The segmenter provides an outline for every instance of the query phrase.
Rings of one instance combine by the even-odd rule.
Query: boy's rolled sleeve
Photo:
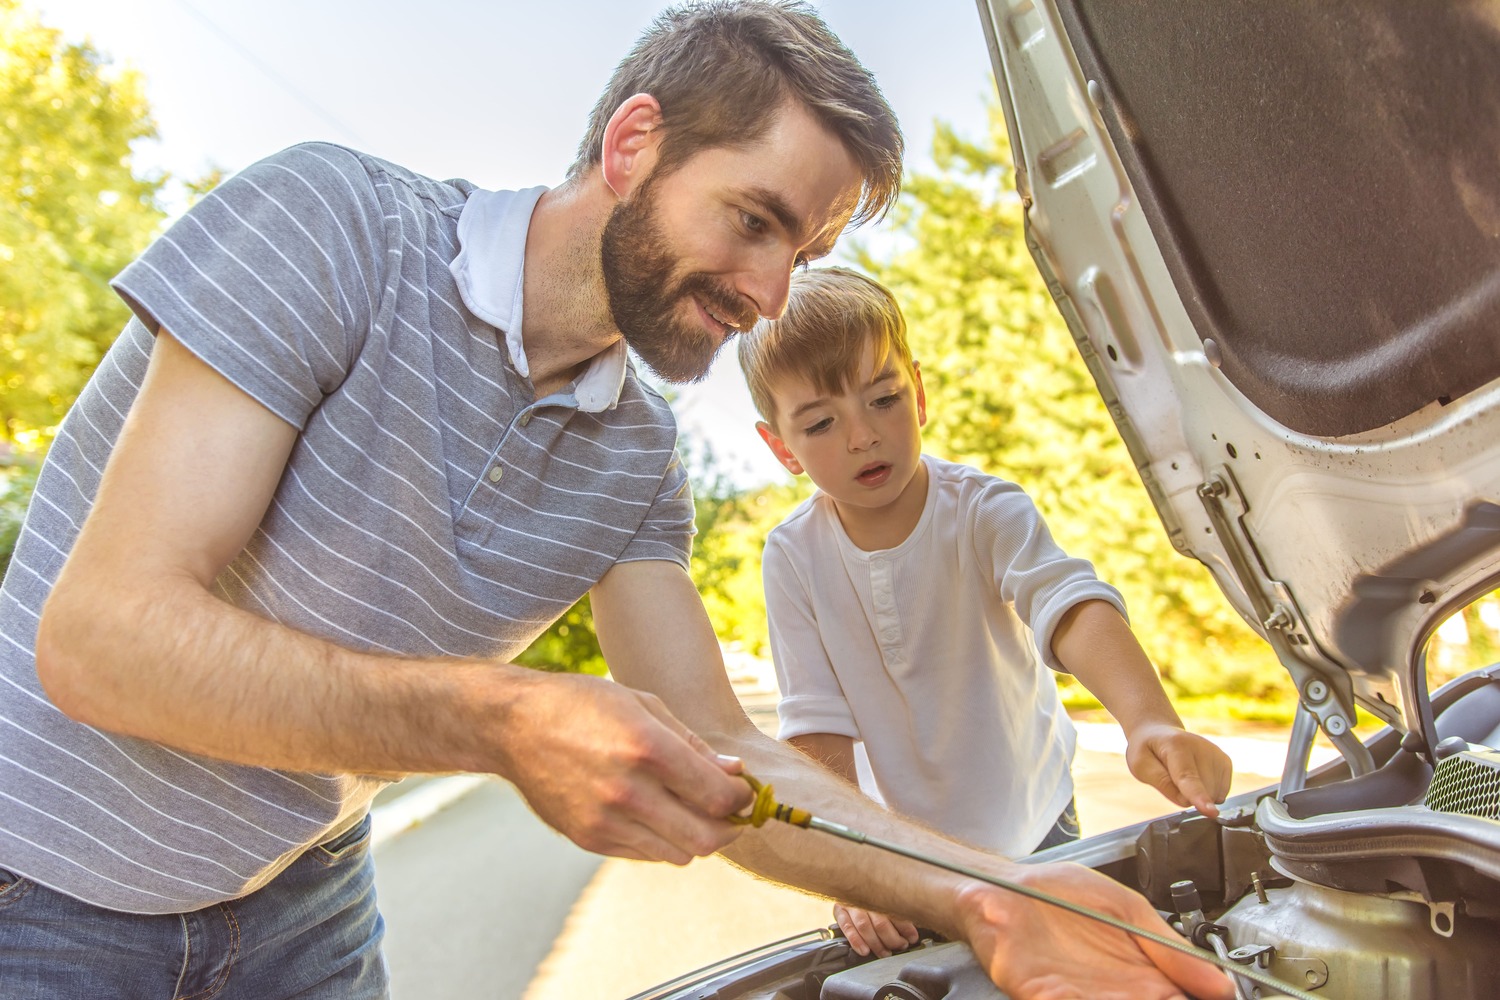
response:
[[[763,580],[771,645],[781,696],[778,708],[780,726],[778,737],[783,740],[805,735],[823,733],[860,739],[858,728],[823,643],[809,591],[797,575],[774,535],[768,541],[763,555]]]
[[[1057,672],[1068,672],[1052,652],[1052,636],[1069,609],[1088,600],[1102,600],[1112,605],[1128,621],[1124,599],[1116,588],[1098,579],[1090,561],[1069,555],[1057,545],[1035,505],[1018,485],[997,480],[986,492],[983,502],[974,505],[974,539],[978,557],[991,560],[996,588],[1033,632],[1038,650],[1047,666]]]

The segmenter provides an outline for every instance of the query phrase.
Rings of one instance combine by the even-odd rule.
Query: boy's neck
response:
[[[921,519],[926,503],[928,488],[928,470],[924,460],[919,459],[915,472],[907,485],[892,503],[876,508],[857,507],[834,500],[834,505],[844,531],[854,545],[862,551],[875,551],[893,548],[904,542],[914,531]]]

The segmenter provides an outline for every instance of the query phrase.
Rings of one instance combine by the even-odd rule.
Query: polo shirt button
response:
[[[531,418],[531,412],[527,412],[522,414],[519,420],[520,427],[524,427],[528,426]]]
[[[488,479],[493,483],[497,483],[503,478],[503,470],[501,466],[497,465],[488,470]]]

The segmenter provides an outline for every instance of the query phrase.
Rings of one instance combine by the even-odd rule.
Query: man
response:
[[[742,765],[805,805],[908,841],[931,839],[875,811],[754,731],[732,698],[702,606],[685,571],[693,517],[670,412],[626,362],[626,344],[666,379],[696,378],[732,333],[783,310],[791,268],[826,253],[849,222],[882,213],[898,187],[901,145],[893,117],[866,72],[805,6],[737,0],[665,13],[616,72],[568,180],[556,190],[490,193],[427,179],[335,146],[298,146],[241,172],[180,221],[115,282],[137,314],[62,427],[5,584],[0,753],[0,985],[23,996],[367,997],[386,991],[361,822],[382,775],[464,770],[508,777],[542,817],[588,850],[679,863],[720,850],[755,871],[965,936],[1014,996],[1108,995],[1180,996],[1134,943],[993,889],[785,829],[740,833],[727,818],[750,802]],[[586,591],[615,683],[527,671],[505,663]],[[1160,926],[1149,905],[1085,871],[1060,869],[1010,874]],[[1206,996],[1230,995],[1211,968],[1157,953],[1163,969]],[[932,849],[1009,872],[1002,862],[933,841]]]

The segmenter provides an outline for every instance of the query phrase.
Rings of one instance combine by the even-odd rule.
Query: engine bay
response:
[[[1432,695],[1436,748],[1387,727],[1366,743],[1376,767],[1355,777],[1344,760],[1334,760],[1311,772],[1290,769],[1282,784],[1232,798],[1216,821],[1187,811],[1037,854],[1034,860],[1080,862],[1137,889],[1187,938],[1238,965],[1255,966],[1293,987],[1335,1000],[1489,1000],[1500,980],[1500,791],[1500,666],[1459,678]],[[746,1000],[1004,1000],[964,945],[930,936],[910,951],[884,959],[861,959],[831,930],[699,982],[693,992],[657,995]],[[1279,995],[1242,978],[1237,985],[1243,1000]]]

